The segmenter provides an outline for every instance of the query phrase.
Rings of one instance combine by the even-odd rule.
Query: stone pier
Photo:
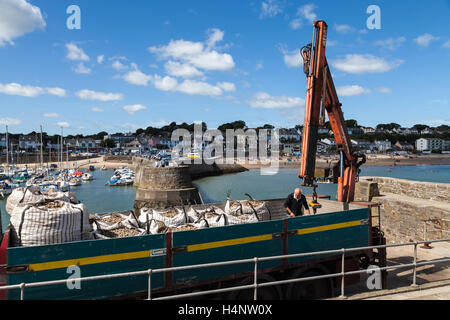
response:
[[[395,243],[413,241],[422,241],[450,237],[450,184],[414,181],[410,180],[384,177],[361,177],[356,187],[355,196],[355,201],[369,201],[381,203],[381,226],[389,243]]]
[[[150,164],[142,164],[137,167],[135,180],[136,194],[134,208],[139,209],[145,206],[155,208],[166,208],[171,206],[175,206],[183,204],[201,204],[201,199],[198,190],[193,184],[189,173],[189,169],[187,166],[156,168]]]

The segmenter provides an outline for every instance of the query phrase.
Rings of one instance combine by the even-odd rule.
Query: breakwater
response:
[[[192,180],[204,177],[232,173],[242,172],[248,170],[239,165],[223,165],[193,164],[168,167],[160,167],[156,168],[154,161],[133,156],[132,163],[136,173],[135,181],[136,195],[134,203],[134,208],[139,209],[145,206],[156,208],[164,208],[177,205],[186,204],[200,204],[203,202],[197,188],[192,184]]]

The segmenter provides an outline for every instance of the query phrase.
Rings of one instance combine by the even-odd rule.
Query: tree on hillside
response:
[[[140,128],[141,129],[137,129],[135,134],[138,135],[139,135],[145,132],[144,129]]]
[[[450,126],[446,125],[441,125],[437,127],[436,126],[436,130],[442,132],[449,132],[450,130]]]
[[[425,129],[430,128],[428,125],[420,124],[416,124],[411,128],[418,130],[420,132]]]
[[[351,119],[347,120],[345,120],[346,127],[349,128],[356,128],[358,125],[357,120]]]
[[[242,129],[246,128],[246,124],[244,121],[240,120],[239,121],[235,121],[230,123],[227,123],[223,124],[217,128],[219,129],[217,130],[224,131],[227,129],[234,129],[232,130]]]
[[[383,130],[390,130],[397,129],[401,127],[401,125],[396,123],[391,123],[387,124],[378,124],[376,127],[376,129]]]
[[[110,148],[114,148],[116,145],[114,141],[115,140],[109,139],[107,139],[102,142],[103,147]]]

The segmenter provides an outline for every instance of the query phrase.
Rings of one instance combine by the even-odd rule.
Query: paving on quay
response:
[[[362,273],[360,283],[346,288],[345,296],[347,300],[408,300],[412,299],[423,300],[450,300],[450,262],[443,262],[417,267],[417,275],[416,282],[417,286],[411,286],[413,277],[413,268],[401,268],[388,271],[387,288],[382,290],[369,291],[366,286],[366,282],[368,275]],[[450,257],[450,242],[431,243],[432,249],[424,249],[417,246],[417,262],[428,261]],[[387,249],[387,262],[388,266],[403,264],[413,263],[413,246],[405,247],[393,247]],[[335,297],[330,300],[339,300],[339,297]]]

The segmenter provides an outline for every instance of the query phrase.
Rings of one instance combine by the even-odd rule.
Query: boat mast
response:
[[[62,162],[63,156],[62,158],[63,149],[62,145],[63,141],[63,127],[61,127],[60,145],[60,169],[62,169]]]
[[[6,136],[5,140],[6,144],[6,156],[7,166],[7,170],[9,170],[9,142],[8,131],[8,127],[6,124]]]
[[[41,153],[40,156],[40,164],[41,168],[44,166],[43,161],[44,163],[43,158],[43,147],[42,130],[42,125],[40,125],[40,153]]]

